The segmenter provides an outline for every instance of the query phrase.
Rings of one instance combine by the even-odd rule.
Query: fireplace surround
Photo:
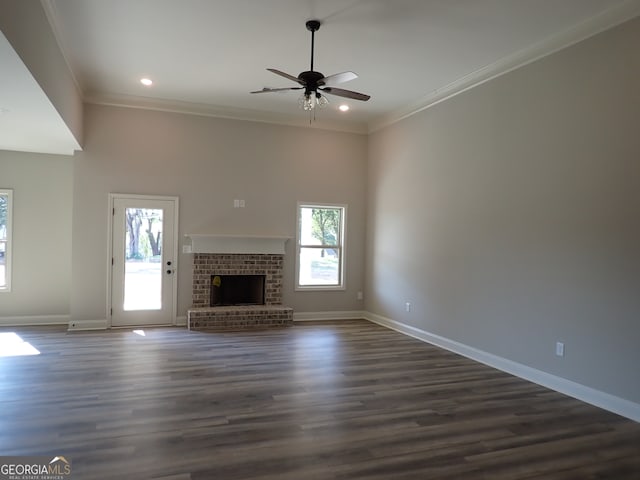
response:
[[[193,260],[193,281],[192,308],[188,310],[188,328],[196,330],[233,330],[282,326],[290,326],[293,322],[293,308],[282,306],[283,254],[263,254],[195,253]],[[260,276],[264,278],[264,301],[262,305],[211,305],[212,295],[212,286],[216,277],[233,276],[237,275],[248,276]]]
[[[282,287],[283,255],[263,254],[225,254],[195,253],[193,261],[193,292],[192,303],[194,308],[210,307],[211,293],[211,277],[218,275],[264,275],[265,290],[264,299],[264,305],[282,305]]]

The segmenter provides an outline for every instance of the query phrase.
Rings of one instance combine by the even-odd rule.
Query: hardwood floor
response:
[[[74,479],[247,479],[258,480],[361,479],[635,479],[640,479],[640,424],[633,422],[363,320],[331,323],[299,324],[291,328],[249,332],[207,333],[173,329],[148,329],[143,337],[128,330],[76,334],[49,328],[13,330],[42,353],[36,356],[0,357],[0,455],[63,455],[72,461]]]

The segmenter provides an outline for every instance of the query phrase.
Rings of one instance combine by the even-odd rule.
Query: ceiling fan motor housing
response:
[[[324,85],[324,76],[322,73],[314,71],[304,71],[298,75],[298,79],[300,80],[301,84],[305,86],[305,94],[309,94],[317,91],[318,87]]]

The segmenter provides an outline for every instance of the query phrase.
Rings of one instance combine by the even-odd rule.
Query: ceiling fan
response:
[[[310,20],[306,22],[306,27],[311,33],[311,55],[310,70],[301,72],[297,77],[273,68],[266,69],[273,73],[293,81],[300,85],[296,87],[274,88],[265,88],[249,93],[263,93],[278,92],[292,90],[304,90],[301,100],[302,108],[308,111],[313,110],[316,106],[322,107],[329,103],[323,93],[363,101],[369,100],[370,96],[365,94],[349,90],[334,87],[333,85],[340,84],[354,79],[358,77],[355,73],[350,71],[339,73],[326,77],[321,73],[314,70],[314,38],[315,32],[319,30],[321,22],[317,20]]]

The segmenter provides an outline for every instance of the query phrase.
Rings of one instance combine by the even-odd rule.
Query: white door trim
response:
[[[106,308],[107,328],[112,328],[112,317],[111,313],[112,303],[112,284],[113,278],[112,259],[114,255],[113,248],[113,219],[114,203],[116,199],[151,200],[172,201],[174,204],[174,219],[173,223],[174,239],[173,257],[174,273],[171,275],[172,279],[172,296],[173,304],[171,314],[172,320],[171,325],[177,325],[177,282],[179,265],[178,262],[178,242],[179,238],[178,231],[179,219],[179,197],[175,196],[152,195],[109,193],[107,216],[107,220],[108,226],[107,230],[108,240],[107,257],[106,261],[107,269],[107,285]]]

